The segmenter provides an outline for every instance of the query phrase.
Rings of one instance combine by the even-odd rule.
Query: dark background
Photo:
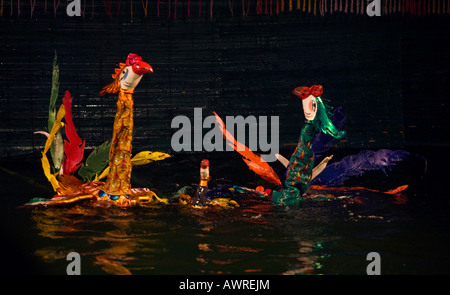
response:
[[[159,150],[171,153],[170,140],[175,130],[170,128],[171,120],[178,115],[185,115],[193,119],[193,109],[201,106],[205,118],[214,110],[222,116],[253,115],[280,116],[280,143],[289,153],[296,144],[304,118],[300,102],[290,91],[297,86],[319,83],[324,86],[324,97],[330,99],[333,106],[342,106],[347,118],[345,126],[348,135],[332,147],[347,155],[358,149],[401,148],[418,152],[428,159],[428,173],[424,180],[416,181],[423,175],[422,162],[406,173],[407,169],[391,172],[389,178],[375,178],[365,182],[378,188],[410,183],[409,200],[405,210],[418,221],[404,223],[408,230],[401,238],[394,232],[392,240],[401,261],[406,260],[413,265],[412,273],[448,273],[447,248],[449,212],[447,174],[439,172],[450,165],[447,155],[450,143],[448,94],[450,57],[450,23],[448,14],[438,13],[434,8],[420,15],[408,12],[407,6],[416,1],[388,1],[397,4],[398,10],[378,17],[337,9],[331,15],[330,10],[322,15],[297,10],[289,11],[285,0],[285,10],[278,13],[256,14],[255,5],[258,1],[243,1],[252,9],[242,18],[241,1],[214,1],[214,15],[209,14],[210,1],[202,1],[202,15],[197,16],[198,2],[191,1],[191,16],[187,14],[186,1],[179,1],[176,20],[174,16],[174,0],[170,16],[167,1],[160,1],[160,14],[158,18],[155,1],[150,1],[146,17],[141,1],[134,1],[132,17],[128,1],[83,1],[84,16],[69,18],[65,12],[66,1],[62,1],[54,14],[52,1],[47,1],[47,10],[39,0],[32,15],[28,1],[2,1],[0,13],[0,147],[2,194],[2,252],[8,253],[1,270],[10,273],[24,273],[24,266],[32,261],[42,265],[30,249],[44,247],[28,229],[36,224],[29,220],[29,212],[13,209],[35,196],[50,197],[53,193],[42,172],[39,161],[45,138],[32,132],[46,129],[53,57],[56,50],[60,69],[60,99],[66,89],[73,94],[74,122],[80,136],[90,149],[111,138],[116,96],[99,97],[100,88],[111,82],[111,75],[118,62],[123,62],[130,51],[137,53],[153,66],[155,74],[144,77],[135,92],[135,134],[132,151]],[[172,158],[133,170],[135,184],[145,186],[150,182],[159,189],[173,192],[178,184],[185,185],[197,181],[198,163],[206,154],[197,153],[186,157]],[[250,173],[237,153],[227,153],[227,162],[217,155],[210,153],[213,174],[218,184],[224,177],[231,183],[247,183],[256,178]],[[448,1],[436,1],[440,8],[449,8]],[[103,3],[112,3],[111,15],[107,13]],[[234,3],[234,14],[230,12],[229,3]],[[41,273],[44,267],[36,267],[36,272]],[[305,228],[295,223],[296,230]],[[366,184],[358,178],[358,185]],[[417,3],[431,4],[428,0]]]
[[[209,2],[203,0],[202,15],[198,16],[198,2],[191,2],[189,17],[186,2],[178,0],[176,20],[172,0],[170,16],[167,2],[161,1],[159,18],[156,3],[150,2],[146,15],[140,1],[134,1],[132,19],[129,3],[125,1],[111,1],[111,16],[101,1],[96,1],[94,6],[83,1],[84,16],[71,18],[66,15],[64,0],[53,15],[53,2],[48,1],[46,10],[37,2],[32,17],[29,4],[22,2],[19,16],[17,3],[5,2],[0,20],[0,68],[0,158],[41,152],[45,139],[42,135],[34,135],[33,131],[46,130],[53,58],[56,50],[60,69],[60,98],[57,102],[58,108],[65,89],[73,94],[74,123],[81,138],[86,140],[87,150],[111,138],[116,96],[99,97],[99,90],[110,82],[114,68],[131,52],[139,53],[154,69],[154,74],[144,77],[135,92],[135,134],[133,142],[134,151],[155,150],[170,152],[170,138],[177,129],[170,129],[171,120],[178,115],[185,115],[193,120],[193,108],[202,107],[204,118],[215,111],[221,116],[253,115],[280,116],[280,148],[295,144],[304,119],[300,101],[290,91],[297,86],[319,83],[324,86],[324,97],[330,99],[333,106],[342,106],[347,118],[345,126],[347,136],[333,145],[337,148],[402,148],[414,146],[448,146],[450,142],[448,117],[447,87],[449,80],[450,53],[448,49],[450,25],[448,14],[411,15],[402,11],[376,17],[341,11],[320,15],[318,8],[314,13],[295,9],[290,13],[287,0],[284,12],[256,14],[251,1],[249,13],[243,18],[240,2],[235,1],[232,16],[228,1],[215,1],[212,18],[209,12]],[[443,13],[447,2],[438,1]]]

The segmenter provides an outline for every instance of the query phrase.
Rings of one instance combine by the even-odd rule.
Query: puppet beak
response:
[[[147,74],[149,73],[153,73],[153,70],[151,66],[147,63],[143,61],[137,61],[136,63],[132,65],[133,72],[136,74],[141,75]]]

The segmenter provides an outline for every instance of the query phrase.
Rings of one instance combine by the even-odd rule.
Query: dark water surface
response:
[[[448,160],[442,159],[445,149],[432,148],[419,150],[427,159],[427,171],[419,160],[401,164],[390,171],[388,178],[381,172],[370,173],[349,184],[384,190],[404,184],[411,185],[404,193],[396,196],[365,191],[353,192],[351,198],[322,201],[308,201],[294,207],[274,206],[269,200],[253,197],[239,199],[240,208],[226,209],[197,210],[174,205],[126,208],[98,208],[87,202],[69,207],[25,210],[15,208],[35,197],[52,197],[52,191],[42,172],[38,155],[17,159],[2,160],[0,168],[2,190],[1,199],[2,253],[8,253],[2,260],[2,273],[65,274],[67,265],[66,255],[73,250],[81,255],[81,274],[366,274],[367,254],[374,251],[381,255],[381,274],[450,274],[449,233],[449,204],[445,181],[448,175],[437,169],[448,165]],[[196,185],[200,159],[207,156],[211,163],[211,185],[230,184],[253,186],[264,183],[249,170],[236,153],[222,153],[178,155],[164,161],[134,168],[133,173],[133,186],[157,187],[160,191],[159,196],[168,196],[183,185]],[[277,163],[272,163],[273,168],[281,175],[283,168]]]

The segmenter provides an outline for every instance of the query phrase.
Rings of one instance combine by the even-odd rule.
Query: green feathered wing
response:
[[[91,153],[87,158],[84,164],[79,168],[78,175],[85,181],[92,181],[96,178],[94,177],[99,174],[107,167],[109,158],[109,152],[111,144],[111,140],[109,140],[104,142],[104,143],[94,150]]]
[[[48,124],[48,133],[52,130],[54,123],[56,119],[56,101],[58,97],[59,89],[59,67],[57,63],[57,55],[55,51],[55,56],[53,61],[52,80],[52,85],[50,99],[49,107]],[[64,153],[64,147],[63,140],[60,130],[56,134],[54,139],[50,148],[50,152],[52,160],[54,170],[59,171],[61,167],[63,161]]]

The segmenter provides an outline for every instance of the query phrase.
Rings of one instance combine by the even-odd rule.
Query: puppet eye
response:
[[[123,80],[126,79],[128,73],[128,69],[125,69],[122,73],[123,75],[121,79],[119,80]]]

